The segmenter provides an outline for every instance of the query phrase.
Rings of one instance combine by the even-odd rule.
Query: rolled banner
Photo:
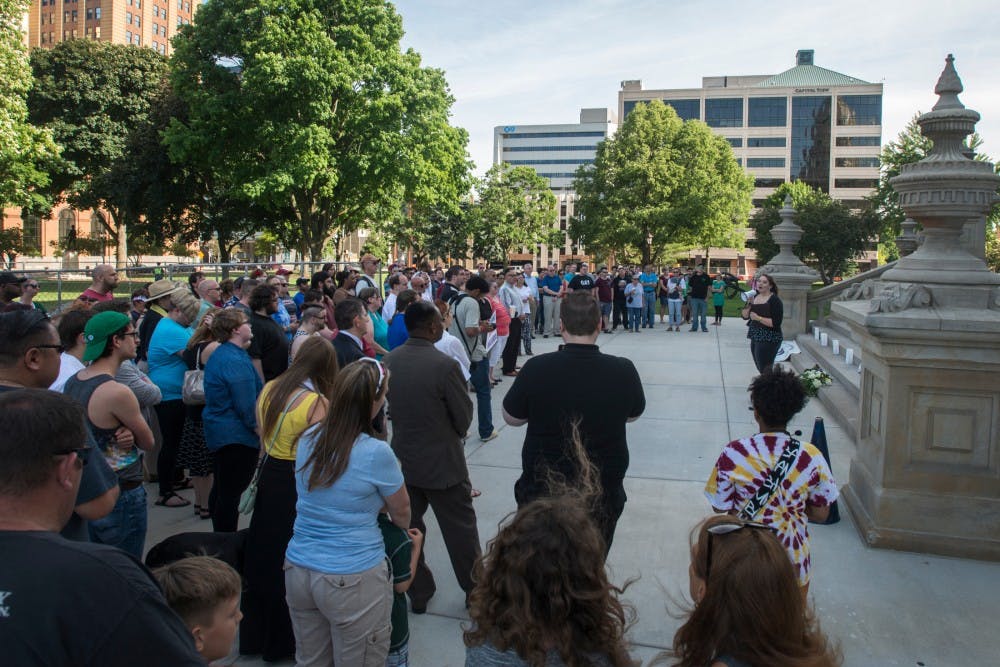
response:
[[[832,472],[832,464],[830,460],[829,449],[826,436],[824,422],[821,417],[816,417],[813,432],[811,438],[811,443],[821,452]],[[826,520],[821,523],[827,525],[836,523],[840,521],[838,502],[834,501],[830,508],[830,512]]]
[[[838,356],[840,352],[840,342],[837,338],[832,341],[832,353],[836,356]]]

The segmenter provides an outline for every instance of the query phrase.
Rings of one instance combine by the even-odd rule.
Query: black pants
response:
[[[174,471],[182,438],[186,414],[186,407],[181,399],[160,402],[154,406],[162,435],[162,443],[157,459],[157,472],[159,480],[159,495],[163,497],[172,492],[175,479]]]
[[[613,328],[620,326],[628,327],[628,318],[625,299],[613,301]]]
[[[755,341],[751,340],[751,353],[758,372],[762,372],[774,363],[774,359],[783,341]]]
[[[467,479],[446,489],[429,489],[407,485],[411,506],[411,527],[416,528],[425,534],[425,548],[421,550],[415,574],[408,594],[414,607],[424,607],[435,593],[436,585],[431,571],[425,561],[426,546],[428,538],[423,517],[429,505],[432,508],[446,546],[456,578],[463,591],[469,593],[474,586],[472,575],[473,566],[481,553],[476,517],[471,498],[471,482]]]
[[[249,484],[256,469],[259,450],[242,444],[232,444],[221,447],[215,454],[214,467],[214,479],[210,499],[210,506],[212,510],[213,530],[217,532],[236,532],[238,525],[239,513],[238,509],[240,496]]]
[[[509,334],[502,352],[502,373],[510,373],[516,371],[516,365],[521,339],[521,332],[522,320],[516,317],[511,319],[509,330]]]
[[[715,318],[717,322],[721,322],[723,317],[723,312],[724,306],[715,305],[714,308],[715,314]]]
[[[255,507],[248,530],[243,572],[247,584],[240,601],[244,617],[240,625],[240,653],[245,654],[261,654],[266,662],[293,658],[295,653],[295,639],[285,598],[284,572],[283,566],[286,547],[292,536],[297,497],[294,474],[295,462],[270,457],[262,467]]]

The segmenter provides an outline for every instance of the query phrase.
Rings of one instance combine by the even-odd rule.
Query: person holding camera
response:
[[[776,355],[783,341],[781,327],[783,316],[783,305],[778,295],[778,287],[771,276],[761,273],[756,280],[756,293],[749,297],[741,313],[742,318],[749,321],[747,338],[751,341],[751,353],[758,372],[762,372],[773,364]]]
[[[628,321],[625,329],[638,333],[640,324],[643,318],[643,310],[644,288],[641,282],[641,276],[638,274],[633,274],[630,284],[626,286],[624,290],[625,298],[628,314]]]

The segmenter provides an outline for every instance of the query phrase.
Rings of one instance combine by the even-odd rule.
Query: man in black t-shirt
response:
[[[250,295],[248,305],[251,311],[249,321],[253,335],[248,352],[253,364],[265,382],[272,380],[285,371],[288,365],[288,341],[281,327],[270,316],[277,311],[279,302],[276,289],[268,285],[258,285]]]
[[[568,285],[568,290],[573,293],[578,292],[584,292],[596,296],[596,283],[594,278],[589,274],[581,272],[576,274],[572,279]]]
[[[0,393],[0,461],[0,551],[3,555],[3,566],[0,570],[0,639],[4,664],[21,665],[125,667],[133,665],[183,667],[205,665],[195,647],[193,637],[179,617],[168,607],[154,578],[137,560],[117,548],[66,540],[57,533],[72,513],[84,468],[102,458],[101,454],[81,445],[85,438],[84,409],[69,398],[47,390],[25,389]]]
[[[638,372],[630,360],[603,354],[595,343],[601,332],[601,317],[597,301],[585,293],[574,293],[564,298],[561,310],[561,327],[564,344],[559,351],[534,357],[526,362],[503,402],[503,417],[510,426],[528,425],[522,451],[522,474],[515,484],[515,498],[519,506],[548,493],[547,472],[553,469],[571,483],[577,473],[568,452],[567,436],[574,422],[579,422],[579,432],[587,454],[597,469],[602,491],[593,517],[605,540],[606,552],[610,549],[618,519],[623,511],[626,497],[622,483],[629,464],[625,424],[638,418],[645,409],[645,398]],[[610,393],[592,391],[594,386],[617,387]]]
[[[707,304],[706,300],[711,283],[711,279],[704,271],[704,266],[698,265],[694,274],[689,277],[688,282],[689,293],[688,297],[690,302],[692,326],[690,332],[698,331],[699,321],[702,332],[708,332],[707,325]]]

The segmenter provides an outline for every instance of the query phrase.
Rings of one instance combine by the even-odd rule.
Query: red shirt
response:
[[[114,298],[112,292],[108,292],[104,294],[99,293],[90,288],[88,288],[81,294],[79,298],[84,298],[95,301],[101,302],[106,301],[110,301]]]

